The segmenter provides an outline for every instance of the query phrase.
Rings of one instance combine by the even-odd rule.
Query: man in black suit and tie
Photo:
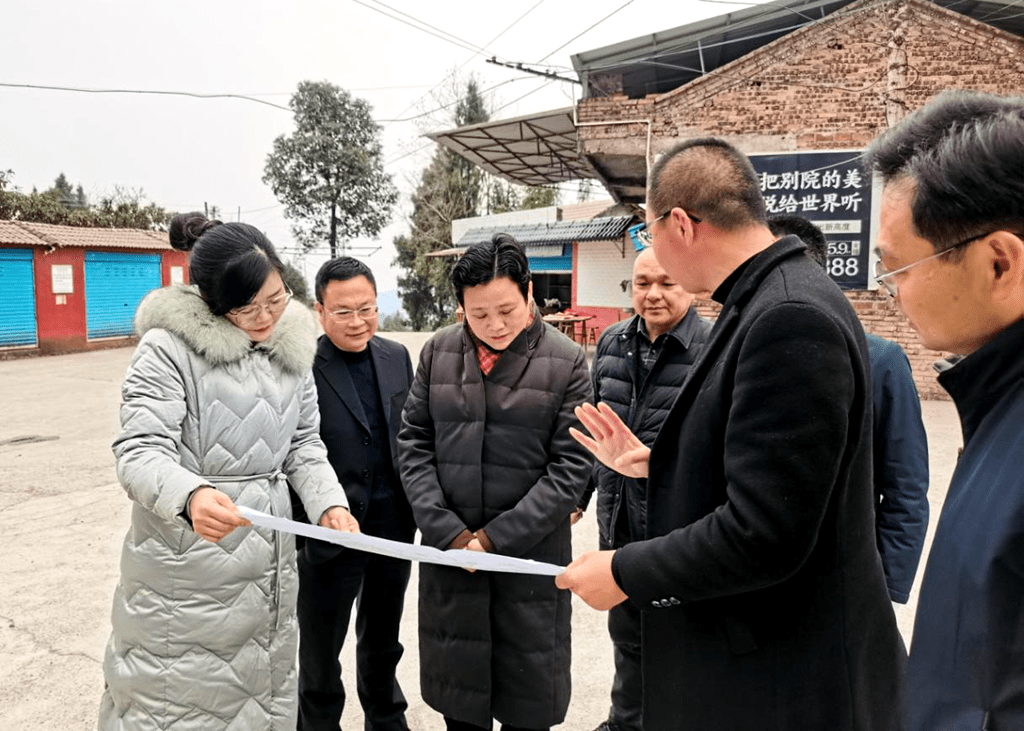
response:
[[[316,309],[325,334],[320,338],[313,368],[321,419],[320,433],[328,451],[328,457],[346,491],[351,509],[364,534],[412,543],[416,527],[398,475],[395,441],[413,374],[409,353],[403,345],[375,336],[378,325],[376,282],[369,267],[352,257],[340,257],[323,264],[316,277]],[[359,598],[356,621],[357,693],[364,711],[366,731],[405,731],[407,703],[394,674],[403,650],[399,640],[399,627],[411,563],[308,539],[299,549],[298,621],[300,630],[299,665],[299,729],[303,731],[338,730],[345,699],[339,656],[345,638],[354,599]]]

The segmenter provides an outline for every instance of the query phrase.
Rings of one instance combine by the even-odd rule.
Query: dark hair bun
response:
[[[202,213],[196,212],[175,215],[172,219],[169,228],[169,237],[171,246],[176,249],[187,252],[191,250],[200,236],[212,227],[220,225],[222,221],[209,219]]]

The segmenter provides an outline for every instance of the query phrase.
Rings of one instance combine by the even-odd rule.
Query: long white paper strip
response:
[[[556,576],[564,572],[564,567],[552,564],[488,553],[466,550],[442,550],[431,547],[394,541],[361,534],[348,533],[274,516],[239,505],[239,512],[255,525],[321,540],[357,550],[365,551],[404,560],[412,560],[478,570],[537,575]]]

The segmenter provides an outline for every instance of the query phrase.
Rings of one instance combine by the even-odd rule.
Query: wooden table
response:
[[[578,341],[586,347],[587,343],[586,330],[586,322],[594,317],[593,315],[577,315],[551,314],[541,317],[546,322],[553,325],[573,340],[577,342],[576,331],[576,324],[581,323],[581,334]]]

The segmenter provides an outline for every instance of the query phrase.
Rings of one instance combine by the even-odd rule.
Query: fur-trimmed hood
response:
[[[193,350],[214,364],[220,365],[240,361],[253,347],[248,335],[222,316],[213,314],[194,286],[174,285],[152,291],[141,302],[135,316],[135,329],[140,336],[151,329],[164,329],[179,337]],[[283,314],[270,338],[257,346],[269,352],[269,356],[288,372],[303,374],[311,368],[316,350],[316,321],[309,309],[299,302],[292,300]]]

